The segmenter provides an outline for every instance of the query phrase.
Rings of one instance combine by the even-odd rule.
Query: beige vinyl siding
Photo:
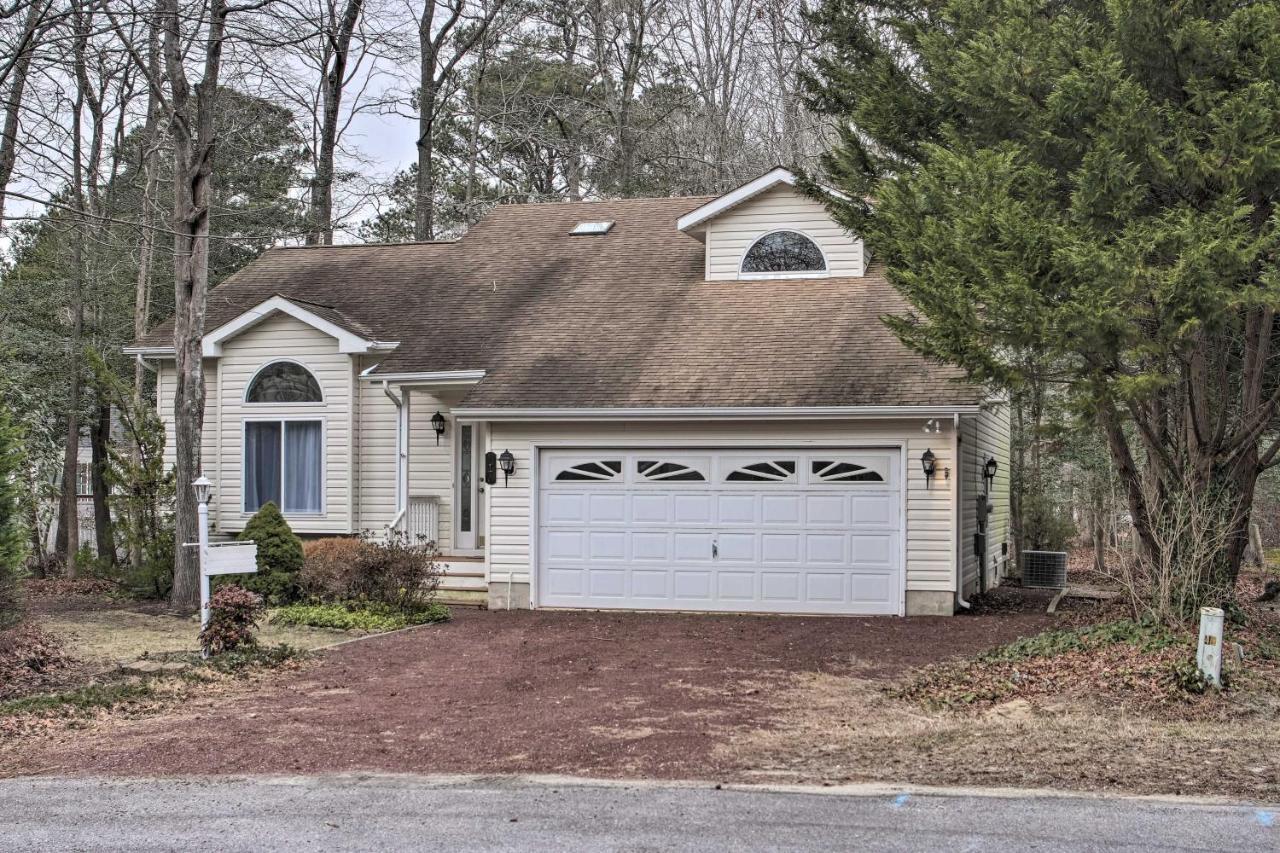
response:
[[[782,185],[765,192],[710,220],[705,229],[707,279],[736,279],[739,274],[742,257],[750,246],[763,235],[778,230],[797,230],[810,238],[824,251],[830,275],[859,276],[864,274],[863,243],[852,236],[834,221],[821,203],[802,194],[790,186]]]
[[[395,405],[386,395],[380,383],[361,380],[356,385],[356,439],[358,450],[355,475],[356,529],[380,532],[392,522],[396,514],[396,455],[397,411]],[[377,364],[377,359],[366,357],[358,360],[357,372]],[[402,400],[404,395],[397,389],[392,389]]]
[[[940,433],[922,434],[920,420],[869,423],[864,421],[612,423],[491,423],[489,446],[496,450],[510,449],[516,460],[516,470],[506,487],[500,482],[487,491],[487,527],[490,582],[529,582],[532,517],[532,446],[630,446],[640,444],[730,446],[736,444],[747,446],[884,446],[905,444],[906,492],[906,564],[907,590],[955,590],[951,490],[940,476],[927,486],[918,459],[928,447],[937,455],[938,470],[951,465],[952,440],[948,423]]]
[[[243,511],[243,448],[244,424],[251,419],[317,419],[323,421],[324,457],[323,513],[317,514],[285,514],[291,526],[298,533],[352,533],[350,495],[352,357],[338,351],[337,340],[288,315],[276,314],[225,343],[218,367],[222,403],[217,421],[220,425],[219,473],[215,507],[222,531],[238,532],[251,515]],[[281,358],[300,363],[314,375],[321,388],[325,402],[315,404],[250,404],[243,402],[248,385],[261,368]]]
[[[423,496],[436,496],[439,503],[439,526],[437,547],[445,552],[452,546],[453,468],[452,460],[453,440],[458,425],[449,417],[450,409],[437,398],[423,391],[409,392],[410,408],[409,493],[410,497]],[[437,447],[435,433],[429,421],[437,411],[447,417],[446,430]]]
[[[966,596],[983,587],[989,588],[1008,572],[1008,554],[1002,552],[1002,545],[1008,543],[1008,552],[1013,551],[1010,536],[1010,423],[1008,406],[998,405],[986,409],[979,415],[965,418],[962,423],[961,466],[962,568],[963,586]],[[984,489],[982,474],[987,458],[996,458],[998,466],[997,476],[992,484],[990,499],[993,509],[988,519],[985,559],[980,560],[974,550],[974,537],[978,530],[977,497]],[[985,570],[984,584],[979,584],[979,572]]]

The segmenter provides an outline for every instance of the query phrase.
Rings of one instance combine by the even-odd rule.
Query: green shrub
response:
[[[20,580],[27,548],[22,508],[23,469],[19,436],[7,409],[0,407],[0,629],[16,624],[21,615]]]
[[[254,541],[257,546],[258,574],[245,576],[240,582],[245,588],[263,595],[270,604],[287,604],[298,600],[300,596],[298,579],[304,560],[301,540],[294,534],[274,502],[268,502],[251,518],[238,538],[243,541]]]
[[[263,647],[256,644],[212,657],[199,664],[222,673],[235,674],[254,669],[273,669],[290,661],[306,656],[304,650],[283,643],[272,646]]]
[[[220,587],[211,597],[208,624],[199,634],[202,649],[208,654],[216,655],[256,646],[254,631],[265,608],[261,596],[242,587],[233,584]]]
[[[274,611],[271,617],[272,624],[376,632],[382,632],[401,629],[409,626],[448,621],[449,610],[440,604],[431,604],[408,612],[375,603],[353,603],[297,604],[287,606]]]

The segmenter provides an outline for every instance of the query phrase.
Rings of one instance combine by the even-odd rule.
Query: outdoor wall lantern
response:
[[[989,494],[991,485],[995,478],[998,468],[998,464],[994,457],[989,457],[984,464],[983,474],[983,478],[985,482],[985,489]]]
[[[921,463],[923,472],[926,478],[926,485],[932,480],[936,473],[936,457],[930,448],[925,450],[921,457]]]
[[[504,486],[506,486],[510,476],[514,473],[515,467],[515,458],[509,450],[504,450],[500,455],[498,459],[499,466],[504,474]]]
[[[437,446],[439,445],[441,437],[445,431],[446,425],[445,417],[438,411],[431,417],[431,424],[436,436]]]

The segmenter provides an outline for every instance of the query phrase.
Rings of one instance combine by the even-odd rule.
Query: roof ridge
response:
[[[451,239],[428,240],[418,240],[398,242],[385,241],[333,244],[293,245],[270,246],[265,251],[292,250],[337,249],[382,247],[424,245],[450,245],[460,242],[460,238],[449,238]]]

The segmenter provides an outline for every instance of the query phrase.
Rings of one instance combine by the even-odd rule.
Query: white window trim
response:
[[[677,222],[677,229],[686,232],[701,225],[734,207],[780,184],[795,186],[797,179],[796,175],[784,167],[776,167],[763,175],[709,202],[679,218]],[[848,196],[828,186],[820,185],[821,189],[828,194],[843,201],[849,201]]]
[[[801,229],[790,227],[780,227],[761,233],[750,242],[739,257],[737,268],[737,279],[742,280],[798,279],[826,278],[830,276],[830,262],[819,241]],[[773,272],[744,272],[743,267],[746,257],[759,242],[769,236],[777,233],[795,233],[809,240],[822,255],[824,268],[820,270]]]
[[[255,407],[282,407],[293,408],[325,405],[327,401],[327,396],[315,370],[302,361],[292,358],[283,357],[270,359],[259,366],[255,371],[245,386],[241,402],[246,406]],[[307,371],[311,376],[320,390],[321,397],[320,401],[294,402],[253,402],[248,399],[250,393],[260,374],[269,367],[282,362],[296,365]]]
[[[257,512],[246,509],[248,467],[246,463],[247,447],[247,428],[250,423],[281,422],[281,458],[280,511],[285,518],[300,518],[313,519],[327,516],[327,473],[328,463],[327,418],[319,415],[261,415],[245,416],[242,421],[240,460],[241,470],[241,479],[240,514],[243,519],[251,518]],[[321,426],[321,441],[320,480],[321,507],[319,511],[287,511],[284,506],[284,472],[287,465],[287,448],[284,439],[284,426],[285,422],[319,422]]]

